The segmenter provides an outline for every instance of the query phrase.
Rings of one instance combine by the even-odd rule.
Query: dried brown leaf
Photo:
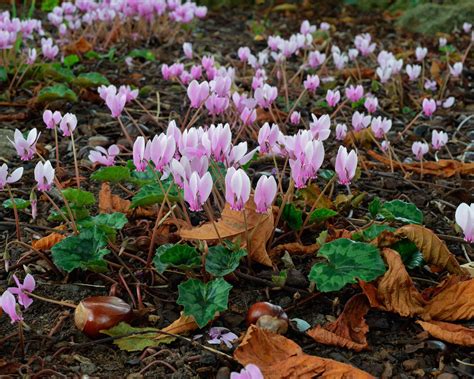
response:
[[[306,246],[299,242],[293,242],[291,243],[281,244],[277,246],[270,251],[270,256],[278,256],[283,253],[287,252],[291,255],[297,255],[314,254],[320,247],[318,243],[307,245]]]
[[[83,54],[91,50],[92,50],[93,46],[83,37],[81,37],[81,38],[66,46],[64,51],[68,54]]]
[[[110,213],[117,212],[128,213],[130,209],[131,202],[127,200],[123,199],[117,195],[112,194],[111,189],[109,183],[103,182],[99,194],[99,200],[98,204],[100,213]]]
[[[426,306],[422,315],[420,316],[425,320],[451,321],[462,320],[468,320],[474,317],[474,279],[470,279],[452,284],[431,299]]]
[[[240,345],[234,353],[235,359],[243,365],[252,363],[258,366],[266,379],[292,378],[307,379],[316,377],[325,378],[349,378],[358,379],[373,378],[370,374],[352,366],[332,360],[306,354],[302,351],[301,347],[286,337],[264,330],[252,325],[248,329],[244,338]]]
[[[209,222],[197,227],[190,229],[182,229],[179,234],[184,239],[188,240],[192,239],[196,240],[215,241],[222,239],[233,239],[240,238],[243,245],[246,245],[247,236],[246,225],[243,212],[230,210],[230,205],[226,204],[220,219],[213,223]],[[272,266],[272,262],[268,255],[266,248],[266,244],[272,233],[274,226],[273,213],[269,212],[265,214],[256,213],[254,200],[251,198],[247,203],[245,207],[247,225],[250,242],[249,255],[250,259],[267,266]]]
[[[63,234],[55,232],[52,232],[52,233],[38,240],[32,241],[32,247],[37,250],[48,250],[65,238]],[[61,230],[66,230],[66,226],[62,225],[57,227],[54,229]]]
[[[307,206],[312,207],[316,201],[315,209],[324,208],[334,209],[334,205],[332,201],[325,194],[321,195],[321,190],[317,184],[313,183],[308,186],[304,188],[299,190],[303,197]]]
[[[198,329],[198,326],[194,320],[193,316],[187,316],[182,313],[181,312],[181,316],[170,325],[162,329],[162,331],[169,333],[181,335],[187,333],[191,332]],[[169,338],[169,336],[164,334],[158,334],[156,338],[157,339]]]
[[[422,321],[416,321],[420,326],[432,336],[438,339],[454,344],[471,347],[474,347],[474,329],[468,328],[463,326],[445,322],[439,321],[432,321],[428,322]]]
[[[329,323],[323,327],[318,325],[307,332],[308,335],[318,342],[325,344],[348,348],[358,352],[367,349],[368,345],[366,335],[369,329],[365,320],[365,316],[370,308],[369,302],[364,294],[359,294],[352,297],[346,304],[343,311],[335,322]]]
[[[455,160],[449,160],[429,161],[423,162],[423,170],[421,170],[421,165],[419,162],[409,163],[400,163],[394,160],[390,161],[387,157],[379,154],[372,150],[368,150],[367,153],[373,158],[389,167],[392,165],[395,169],[399,169],[403,168],[405,171],[421,173],[422,171],[424,175],[430,175],[448,178],[453,176],[458,173],[461,175],[474,175],[474,163],[465,163]],[[365,161],[366,165],[370,166],[371,162]]]
[[[405,237],[412,241],[422,253],[425,262],[432,264],[441,268],[445,268],[449,273],[462,275],[467,273],[463,268],[461,268],[454,255],[449,251],[444,241],[440,240],[431,230],[419,225],[410,224],[399,228],[394,234]]]

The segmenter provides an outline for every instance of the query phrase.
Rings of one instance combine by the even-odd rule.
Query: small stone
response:
[[[422,369],[419,369],[412,371],[412,375],[413,375],[417,377],[421,377],[419,378],[425,377],[425,371]]]
[[[14,137],[14,131],[10,129],[0,129],[0,159],[3,160],[10,161],[15,158],[17,154],[15,149],[9,140],[13,141]]]
[[[222,367],[217,371],[216,378],[217,379],[229,379],[230,377],[230,369],[227,367]]]
[[[458,376],[454,374],[448,373],[443,373],[439,375],[438,374],[437,379],[458,379]]]
[[[217,362],[216,356],[215,355],[210,353],[204,352],[201,356],[199,362],[204,365],[209,365],[211,366],[216,364]]]
[[[420,367],[420,362],[416,359],[409,359],[402,362],[402,366],[403,366],[405,370],[410,371],[417,369]]]
[[[97,135],[90,137],[88,140],[88,145],[91,147],[103,146],[107,146],[110,142],[109,138],[105,136],[101,135]]]

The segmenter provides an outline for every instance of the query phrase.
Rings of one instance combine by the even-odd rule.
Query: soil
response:
[[[0,374],[5,376],[58,377],[78,377],[82,375],[97,377],[118,377],[223,378],[226,372],[239,369],[238,363],[201,349],[199,345],[180,340],[144,352],[128,353],[120,350],[107,339],[92,341],[75,328],[72,309],[36,300],[23,316],[30,329],[24,331],[25,343],[22,357],[16,328],[4,316],[0,319]],[[378,377],[391,378],[432,377],[444,372],[444,378],[469,377],[469,368],[458,361],[474,363],[474,351],[432,339],[411,319],[384,312],[370,311],[367,317],[370,330],[368,334],[370,350],[360,353],[316,343],[301,333],[291,329],[286,336],[301,346],[306,353],[352,364]],[[334,37],[341,46],[346,46],[357,33],[369,32],[388,50],[401,51],[413,40],[432,49],[436,41],[432,38],[409,34],[394,28],[393,20],[380,14],[361,15],[353,9],[320,5],[312,9],[289,14],[271,13],[265,19],[262,10],[245,9],[211,12],[205,21],[200,22],[187,40],[192,41],[198,53],[211,53],[220,63],[235,62],[237,47],[246,45],[256,49],[263,49],[265,42],[255,41],[251,28],[254,23],[263,24],[272,33],[279,31],[285,35],[296,31],[303,19],[327,21],[337,26]],[[354,211],[352,219],[362,219],[367,213],[367,205],[376,195],[383,200],[403,199],[415,203],[423,212],[426,226],[440,235],[455,236],[452,226],[456,204],[474,202],[472,178],[456,176],[447,180],[433,177],[405,176],[381,166],[369,171],[362,170],[360,179],[352,186],[353,193],[368,193],[361,206]],[[234,279],[228,309],[212,325],[227,327],[238,335],[246,330],[245,315],[249,306],[257,301],[270,301],[285,308],[290,318],[302,318],[312,325],[334,320],[350,297],[360,291],[356,286],[330,294],[308,293],[305,279],[314,260],[307,256],[294,256],[295,278],[291,288],[273,289],[256,281]],[[101,71],[114,85],[129,84],[150,89],[150,95],[139,100],[154,114],[157,107],[155,92],[159,91],[161,113],[157,123],[138,107],[134,107],[132,114],[148,135],[163,131],[170,118],[181,117],[187,110],[183,88],[162,80],[160,66],[164,63],[172,64],[181,54],[179,47],[184,39],[164,44],[152,40],[147,47],[157,55],[157,62],[137,62],[131,72],[127,72],[125,65],[104,61],[87,63],[89,71]],[[11,265],[21,270],[24,264],[34,274],[38,284],[35,293],[44,297],[76,303],[87,296],[108,294],[112,291],[129,302],[130,297],[122,285],[118,284],[118,271],[112,271],[106,275],[78,272],[63,276],[52,271],[45,261],[23,247],[10,245]],[[117,142],[126,144],[115,121],[111,119],[103,103],[90,93],[85,93],[78,105],[58,104],[58,109],[75,113],[80,121],[77,144],[80,148],[81,173],[86,179],[93,170],[86,160],[92,139],[102,135],[108,144]],[[181,307],[176,304],[177,286],[183,278],[180,273],[166,273],[168,287],[160,288],[159,283],[150,286],[150,275],[135,261],[124,258],[126,263],[143,283],[142,297],[145,305],[153,311],[136,320],[137,325],[164,327],[179,317]],[[459,87],[453,90],[460,102],[454,109],[439,112],[433,119],[417,127],[415,133],[420,137],[429,138],[432,129],[441,126],[451,136],[462,121],[474,111],[474,96],[472,92],[473,63],[472,54],[465,65],[467,73]],[[42,108],[2,106],[2,115],[25,113],[24,120],[1,121],[1,129],[40,127]],[[467,148],[474,138],[474,118],[465,123],[456,140],[449,144],[451,154],[459,159],[469,153],[466,161],[474,159]],[[41,217],[33,223],[27,215],[21,214],[22,230],[25,241],[48,234],[51,223]],[[146,237],[153,226],[154,219],[133,220],[123,231],[123,236]],[[11,241],[15,236],[14,220],[10,212],[0,208],[0,241]],[[472,248],[456,239],[447,238],[445,242],[461,263],[466,263],[466,255],[474,259]],[[419,267],[411,272],[417,286],[424,288],[442,277]],[[70,147],[64,139],[60,146],[63,166],[67,169],[62,181],[73,178],[73,162]],[[272,272],[266,267],[255,265],[251,274],[257,278],[270,280]],[[395,129],[400,130],[409,120],[408,115],[392,113]],[[396,145],[397,155],[410,157],[411,140]],[[343,217],[338,217],[333,228],[354,230],[355,226]],[[28,91],[19,91],[13,101],[24,104],[31,96]],[[303,239],[314,240],[324,228],[311,228]],[[6,288],[8,274],[1,268],[0,273],[0,288]],[[85,189],[97,193],[99,188],[91,181],[83,180]],[[30,195],[25,183],[16,193],[26,198]],[[40,202],[39,215],[48,214],[46,202]],[[133,136],[137,131],[124,116],[129,132]],[[55,142],[44,130],[43,144]],[[313,104],[308,104],[307,110],[301,113],[307,120]],[[334,157],[330,157],[323,167],[332,168]],[[138,255],[146,257],[147,248],[138,248]],[[33,165],[27,162],[24,169],[31,174]],[[328,141],[327,151],[335,151],[334,145]],[[256,165],[254,172],[264,171],[266,167]],[[0,193],[0,202],[6,199],[6,193]],[[232,354],[231,350],[221,346],[222,351]],[[129,48],[119,48],[118,56]],[[20,162],[16,158],[11,158],[12,165]],[[134,280],[124,273],[130,285]]]

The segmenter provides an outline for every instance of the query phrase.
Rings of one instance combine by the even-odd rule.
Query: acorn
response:
[[[96,296],[83,299],[76,308],[74,318],[76,327],[89,337],[92,338],[99,338],[101,330],[106,330],[111,328],[123,321],[126,322],[130,320],[132,316],[132,307],[120,298],[113,296]]]
[[[248,326],[255,324],[259,327],[265,329],[270,330],[276,333],[283,334],[287,332],[289,320],[287,315],[281,307],[277,305],[272,304],[268,302],[259,302],[252,305],[248,311],[246,321]]]

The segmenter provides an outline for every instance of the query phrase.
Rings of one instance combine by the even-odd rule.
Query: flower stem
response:
[[[77,159],[77,157],[75,145],[74,135],[75,134],[71,133],[71,139],[73,155],[75,168],[76,184],[78,189],[80,189],[80,184],[79,169]]]
[[[10,186],[7,183],[7,187],[6,185],[9,195],[9,196],[12,202],[12,204],[15,220],[16,232],[17,238],[20,242],[21,240],[21,235],[19,222],[19,218],[18,211],[16,205]]]

